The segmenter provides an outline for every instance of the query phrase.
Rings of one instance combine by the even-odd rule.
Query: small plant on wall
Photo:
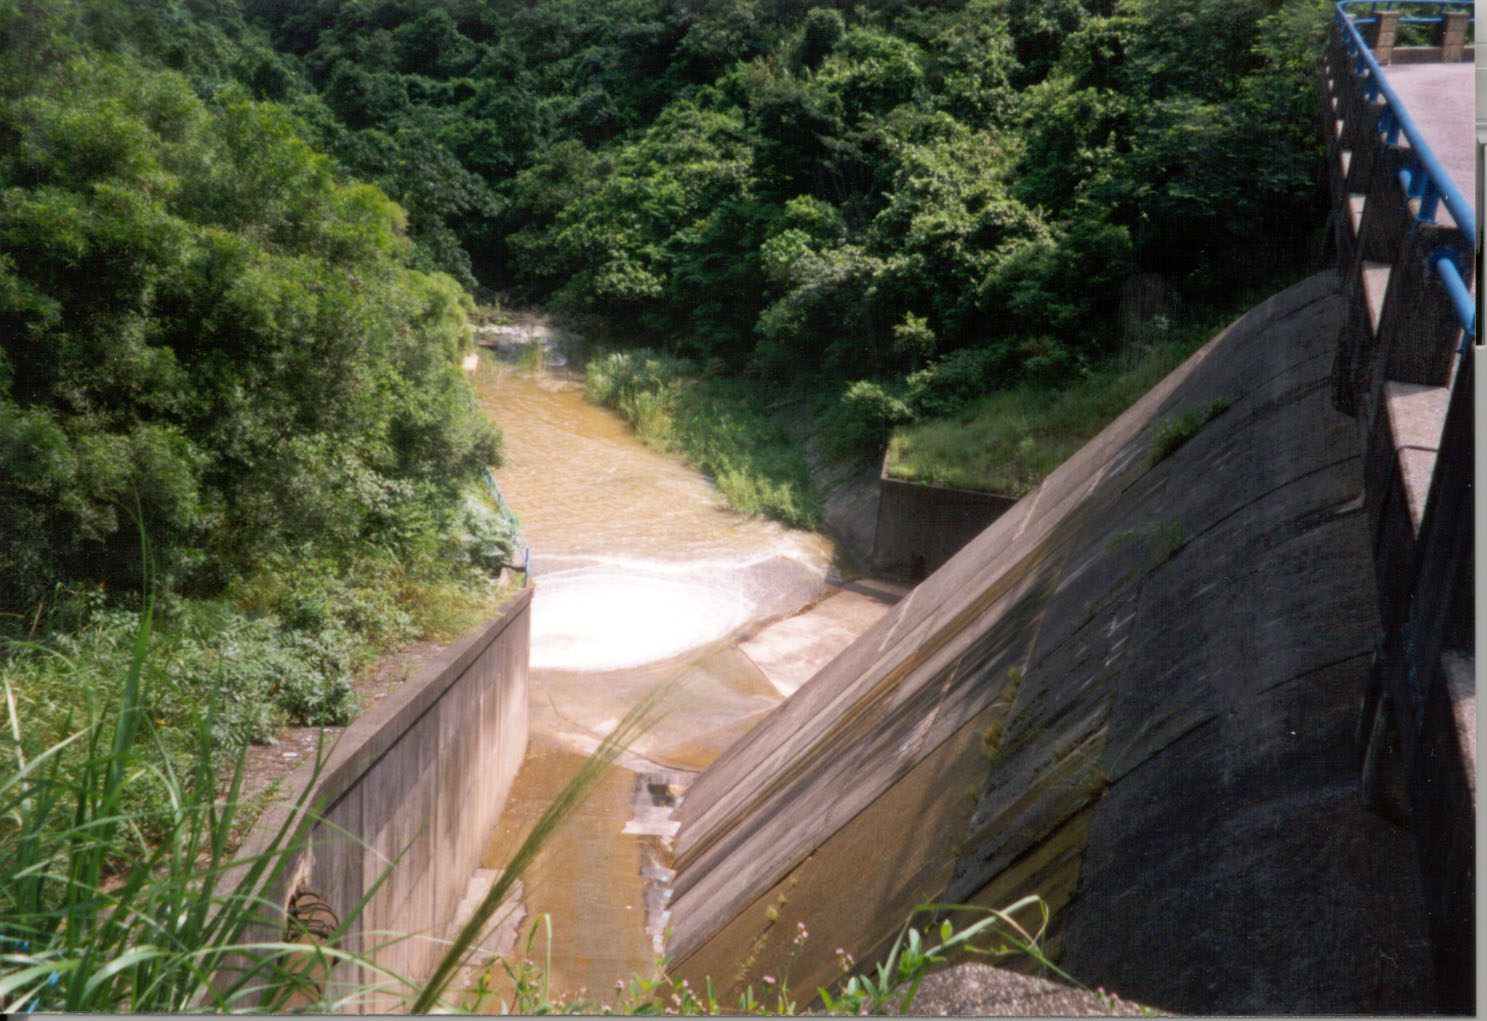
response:
[[[1165,459],[1195,435],[1200,428],[1229,408],[1234,401],[1231,397],[1223,397],[1193,409],[1180,417],[1161,420],[1153,437],[1150,463],[1154,465]]]

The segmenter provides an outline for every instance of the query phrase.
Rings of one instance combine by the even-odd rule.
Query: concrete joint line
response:
[[[1256,696],[1268,694],[1289,684],[1306,681],[1316,674],[1335,668],[1356,660],[1370,660],[1373,654],[1372,647],[1359,652],[1353,653],[1325,663],[1319,664],[1301,672],[1271,683],[1253,693]]]
[[[1329,380],[1317,379],[1297,387],[1260,407],[1277,410],[1299,403],[1314,394],[1327,388],[1330,384]],[[1119,499],[1158,470],[1159,464],[1148,465],[1120,488],[1114,499]],[[1274,380],[1285,376],[1287,372],[1283,371],[1274,374],[1237,399],[1228,411],[1233,412],[1263,387]],[[1329,353],[1315,355],[1297,363],[1292,368],[1325,358],[1329,359],[1333,356]],[[1245,421],[1253,420],[1258,412],[1257,408]]]
[[[1178,744],[1185,741],[1199,731],[1218,722],[1221,716],[1217,711],[1194,722],[1158,746],[1150,747],[1133,765],[1119,773],[1107,776],[1106,794],[1128,776],[1143,768],[1156,762],[1158,758],[1165,756]],[[1134,747],[1139,736],[1139,732],[1128,744],[1128,748]]]
[[[1361,455],[1353,454],[1302,473],[1293,477],[1262,493],[1219,518],[1186,540],[1183,545],[1189,546],[1232,518],[1289,487],[1320,473],[1326,472],[1352,461],[1361,460]]]
[[[1308,356],[1288,365],[1283,369],[1277,371],[1266,377],[1254,387],[1251,391],[1236,399],[1235,404],[1238,404],[1277,379],[1287,376],[1308,363],[1325,360],[1329,362],[1335,356],[1335,350],[1326,350]]]

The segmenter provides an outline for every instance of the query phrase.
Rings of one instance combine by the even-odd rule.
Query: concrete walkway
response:
[[[1474,65],[1467,63],[1423,63],[1394,65],[1383,68],[1386,80],[1404,104],[1409,115],[1424,135],[1427,144],[1444,165],[1453,182],[1469,201],[1475,190],[1474,115]]]

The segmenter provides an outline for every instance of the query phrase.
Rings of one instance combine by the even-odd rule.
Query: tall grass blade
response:
[[[661,707],[674,690],[677,682],[671,681],[656,686],[627,713],[548,805],[472,915],[443,954],[428,981],[410,1008],[412,1013],[426,1013],[440,1005],[442,995],[453,977],[485,930],[492,916],[510,894],[515,884],[553,834],[594,789],[604,774],[619,758],[635,739],[659,719]]]

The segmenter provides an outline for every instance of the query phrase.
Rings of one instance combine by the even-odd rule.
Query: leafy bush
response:
[[[288,113],[228,89],[209,107],[176,75],[81,51],[30,79],[24,94],[0,100],[0,136],[9,140],[0,167],[0,509],[0,602],[9,612],[29,610],[59,581],[100,581],[120,591],[140,586],[137,516],[153,539],[160,582],[200,591],[219,590],[248,565],[284,546],[312,542],[326,551],[371,540],[397,541],[395,520],[423,512],[454,528],[460,490],[499,457],[499,436],[481,417],[457,362],[469,343],[470,300],[451,279],[410,270],[401,211],[374,187],[338,181],[329,161],[301,140]],[[22,58],[0,50],[0,68]]]
[[[518,540],[511,524],[492,507],[490,501],[482,495],[467,493],[461,505],[461,536],[467,557],[472,565],[490,571],[496,571],[510,562],[516,550]]]
[[[812,489],[803,455],[778,422],[762,410],[761,390],[746,382],[722,377],[695,378],[691,362],[643,349],[611,353],[588,362],[585,389],[590,399],[619,411],[647,444],[665,452],[679,452],[694,466],[711,477],[731,507],[745,514],[763,514],[799,527],[814,527],[820,520],[820,505]]]
[[[868,380],[857,380],[843,390],[835,408],[828,412],[823,424],[828,436],[829,453],[834,457],[843,459],[855,456],[876,456],[887,442],[892,427],[912,421],[914,413],[901,387]]]
[[[907,399],[918,417],[931,418],[949,415],[994,390],[1001,388],[1013,359],[1003,345],[962,348],[911,374],[906,379]]]
[[[355,639],[337,627],[323,625],[315,630],[287,627],[274,616],[250,618],[227,604],[181,600],[165,626],[155,631],[149,694],[141,702],[153,722],[179,733],[192,733],[197,720],[210,719],[213,735],[224,756],[251,741],[267,741],[285,724],[345,724],[357,707],[349,684]],[[18,706],[35,741],[60,741],[77,706],[102,702],[131,660],[138,615],[125,609],[99,609],[78,629],[52,636],[37,646],[14,648],[3,656]]]

